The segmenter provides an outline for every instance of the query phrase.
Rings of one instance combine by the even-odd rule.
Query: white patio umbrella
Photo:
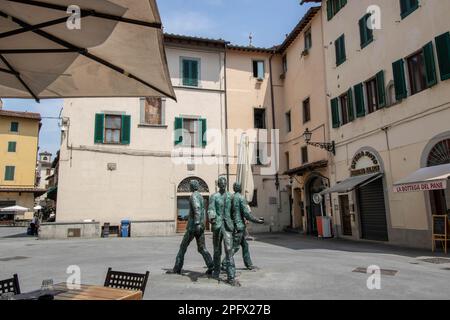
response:
[[[252,160],[253,156],[252,152],[252,148],[250,148],[250,144],[248,135],[243,134],[241,138],[238,155],[237,178],[237,182],[241,184],[242,189],[242,193],[245,197],[248,202],[250,202],[253,200],[254,192],[254,181],[252,169]]]
[[[42,98],[99,97],[131,97],[166,96],[175,99],[175,94],[170,80],[164,48],[161,21],[155,0],[42,0],[38,1],[26,0],[0,0],[0,98],[33,98],[38,101]]]
[[[38,205],[33,208],[35,211],[42,210],[43,209],[42,206]]]
[[[0,209],[0,212],[9,212],[20,213],[29,212],[30,210],[31,209],[20,206],[10,206],[12,207],[8,207]]]

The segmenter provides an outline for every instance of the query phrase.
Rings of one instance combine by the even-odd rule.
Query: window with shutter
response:
[[[364,117],[366,114],[364,99],[364,97],[363,84],[361,83],[354,86],[355,98],[356,115],[359,119],[359,117]]]
[[[15,166],[7,166],[5,167],[5,171],[4,180],[7,181],[14,181],[15,177]]]
[[[447,32],[435,38],[436,44],[436,48],[439,65],[441,80],[444,81],[450,79],[450,32]]]
[[[433,44],[434,43],[430,42],[423,47],[423,51],[425,63],[425,69],[426,81],[427,87],[431,87],[437,84],[437,80],[436,67],[434,55]]]
[[[338,38],[335,42],[336,58],[336,66],[338,66],[345,62],[346,60],[345,40],[345,36],[344,34]]]
[[[401,59],[393,63],[394,84],[395,86],[396,100],[399,101],[406,98],[407,96],[407,91],[404,66],[404,61],[405,60]]]
[[[8,152],[13,153],[17,152],[16,151],[16,147],[17,143],[15,142],[8,142]]]
[[[381,71],[377,73],[376,78],[377,90],[378,104],[378,108],[384,108],[386,105],[386,99],[385,82],[384,71]]]
[[[417,0],[400,0],[401,14],[402,19],[406,18],[409,15],[417,9],[418,9],[419,5],[419,1]]]
[[[201,135],[201,145],[204,149],[207,145],[207,119],[200,119]]]
[[[361,49],[362,49],[372,42],[373,40],[373,30],[368,27],[368,21],[371,17],[371,14],[366,14],[364,17],[359,20],[359,22]]]
[[[199,81],[199,69],[200,67],[199,60],[195,59],[188,59],[184,58],[183,60],[182,58],[182,78],[183,76],[182,82],[184,86],[198,87]]]
[[[339,108],[338,98],[335,98],[331,100],[331,106],[332,118],[332,122],[333,128],[338,128],[340,127],[340,123]]]

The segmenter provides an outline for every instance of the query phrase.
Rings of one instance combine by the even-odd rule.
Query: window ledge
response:
[[[139,123],[138,128],[146,128],[163,129],[167,129],[168,127],[168,125],[160,125],[144,124],[140,124]]]

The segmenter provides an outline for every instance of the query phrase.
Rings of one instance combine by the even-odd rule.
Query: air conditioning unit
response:
[[[301,55],[303,57],[310,55],[309,54],[309,49],[304,49]]]

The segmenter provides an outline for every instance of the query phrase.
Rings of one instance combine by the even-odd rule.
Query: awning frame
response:
[[[343,194],[351,192],[356,189],[359,188],[363,187],[377,180],[382,178],[384,174],[385,173],[379,173],[364,175],[365,176],[369,176],[368,178],[355,185],[351,188],[349,189],[345,189],[345,192],[333,191],[329,191],[334,189],[342,183],[349,180],[353,178],[357,178],[357,176],[355,177],[351,177],[345,180],[338,183],[334,186],[327,189],[321,192],[322,196],[323,195],[334,193]],[[359,176],[362,177],[364,176]]]
[[[28,32],[32,32],[65,48],[66,49],[42,49],[24,50],[20,49],[0,50],[0,60],[6,65],[8,69],[0,68],[0,72],[13,74],[22,85],[38,103],[40,100],[37,94],[33,92],[27,83],[23,79],[20,74],[7,60],[2,54],[38,53],[67,53],[76,52],[86,57],[119,73],[137,81],[163,95],[175,99],[171,94],[163,91],[140,78],[113,64],[89,52],[87,48],[82,48],[40,29],[47,27],[63,23],[67,21],[66,17],[45,22],[35,25],[31,25],[20,19],[0,11],[0,17],[9,19],[20,26],[21,28],[2,33],[0,33],[0,39]],[[92,16],[94,17],[158,29],[162,30],[162,24],[158,22],[147,22],[103,13],[88,9],[80,9],[80,18]],[[61,5],[45,3],[40,1],[28,0],[5,0],[8,1],[38,7],[67,12],[67,8]]]

